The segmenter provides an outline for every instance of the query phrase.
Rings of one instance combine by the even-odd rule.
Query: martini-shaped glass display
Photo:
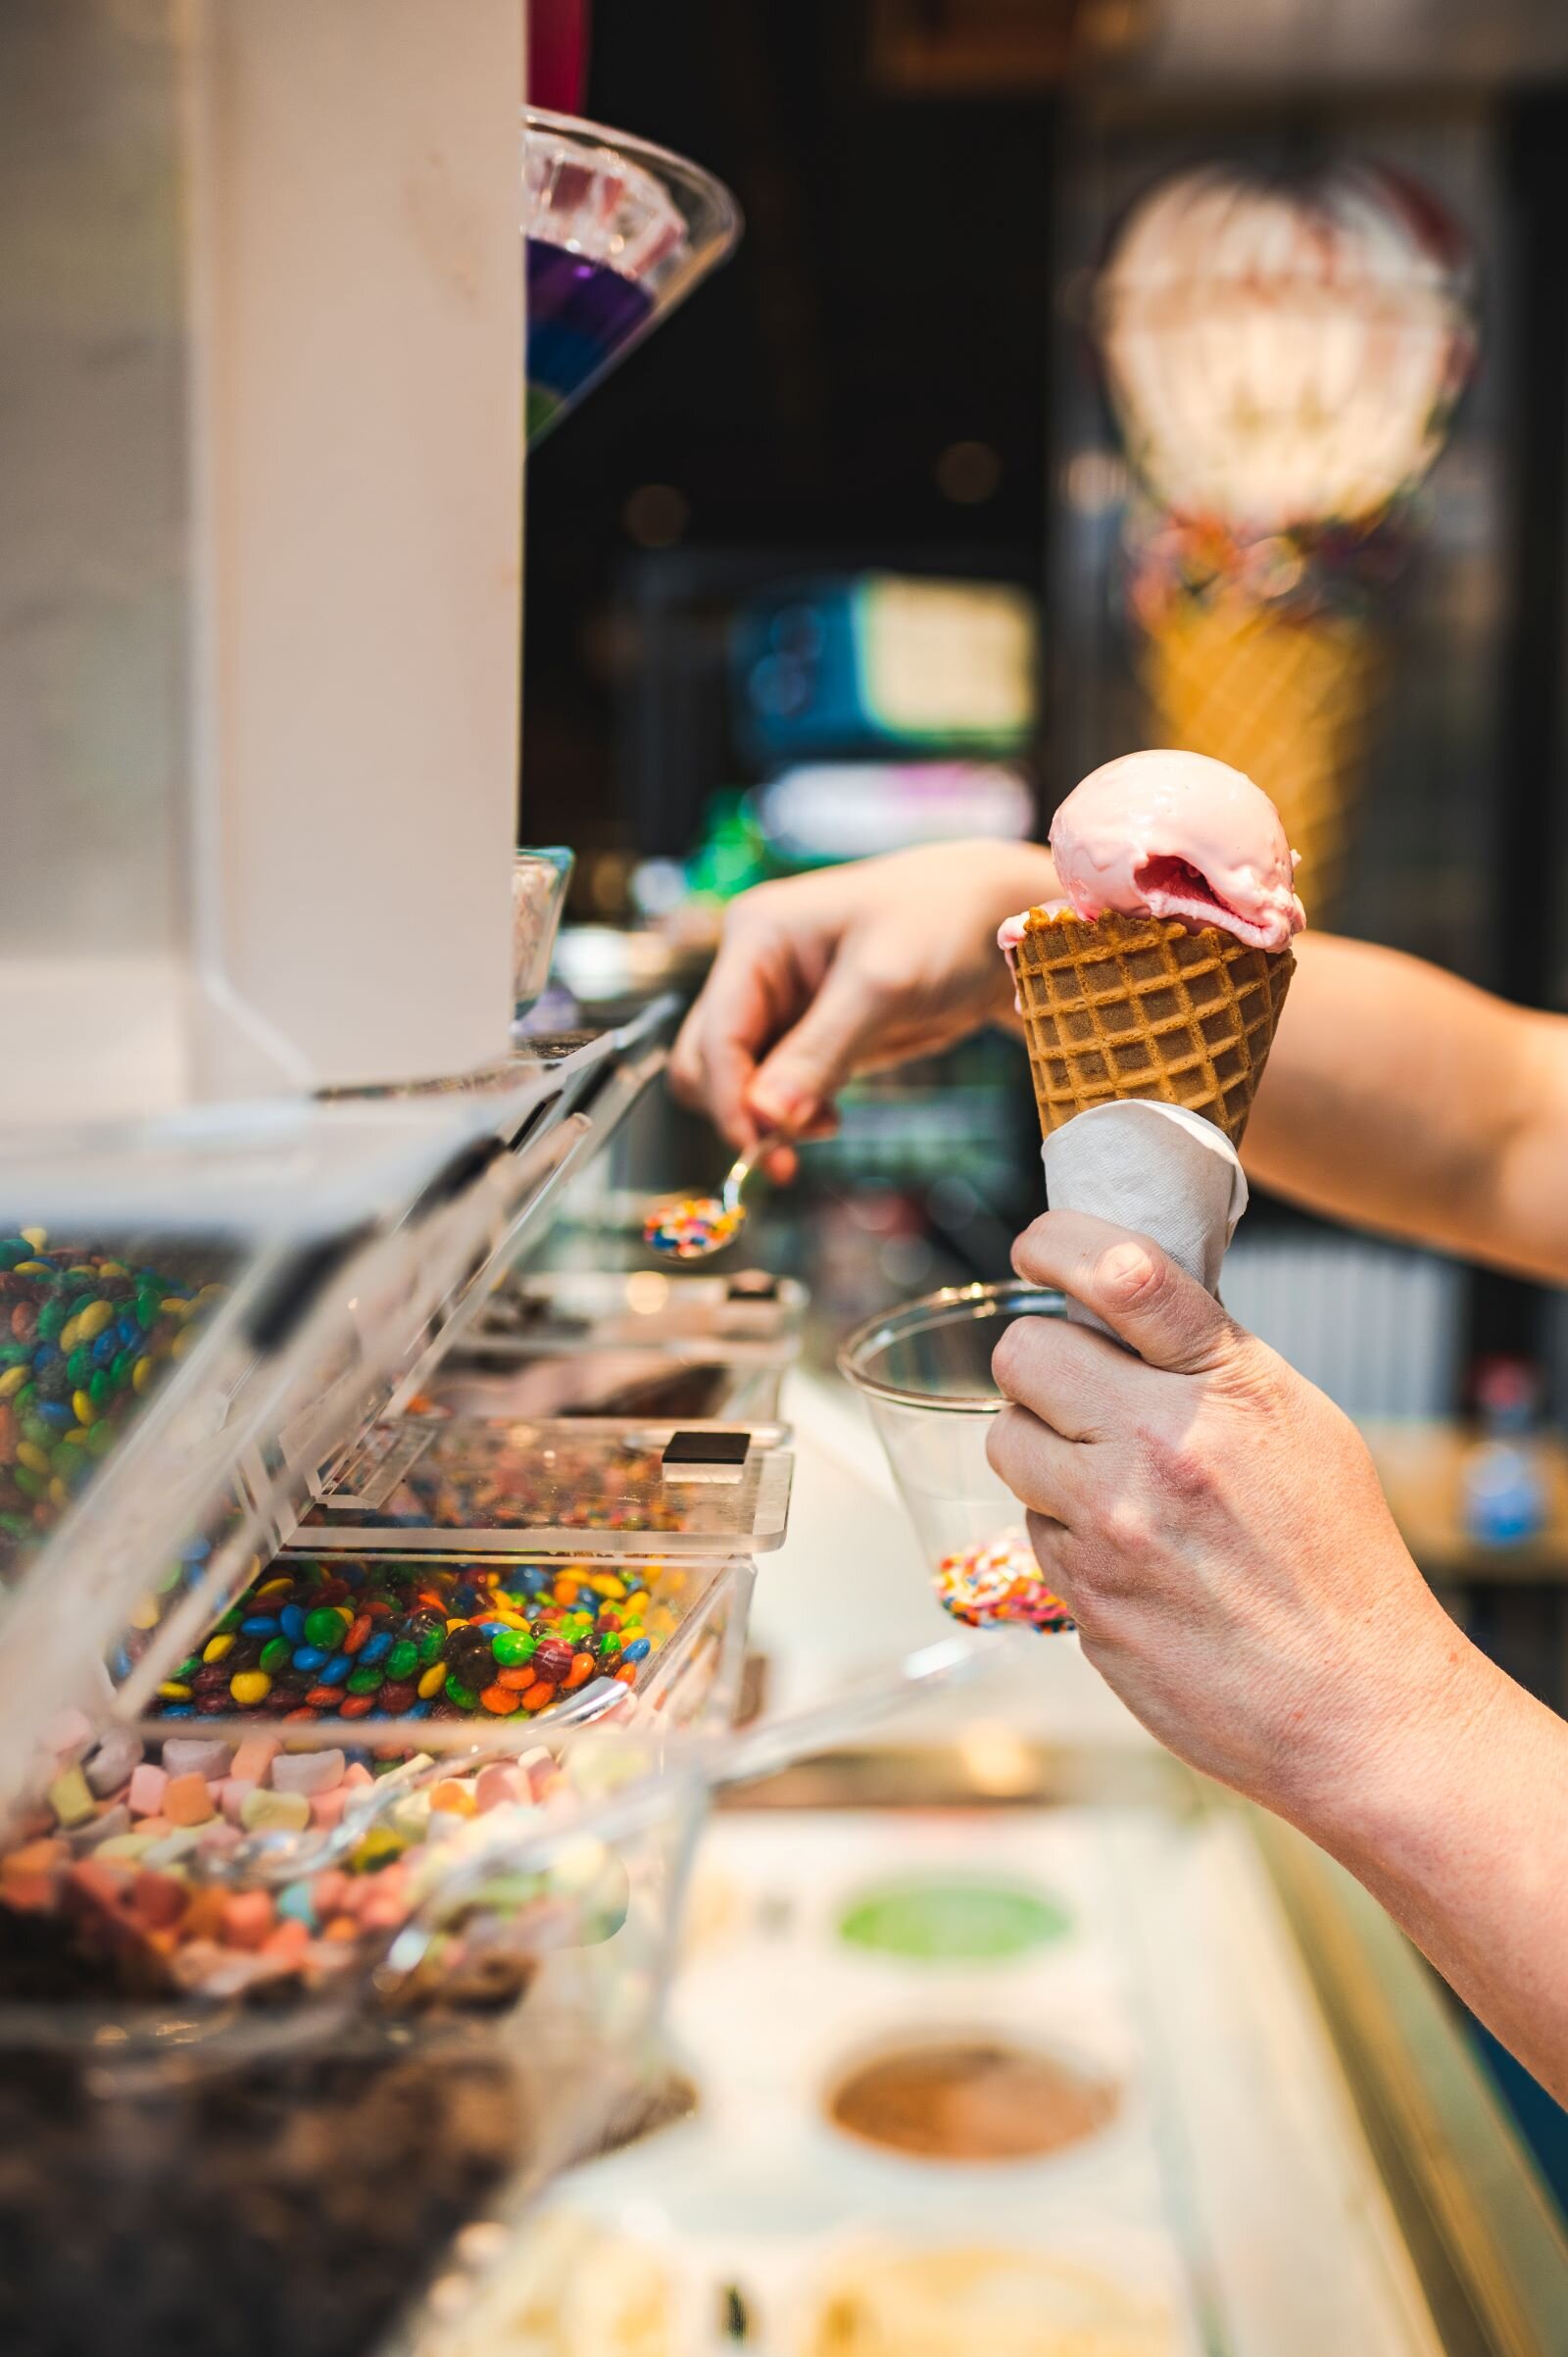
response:
[[[742,229],[739,210],[727,189],[707,172],[655,145],[579,120],[530,109],[524,115],[524,222],[527,321],[527,440],[530,450],[587,391],[731,252]]]

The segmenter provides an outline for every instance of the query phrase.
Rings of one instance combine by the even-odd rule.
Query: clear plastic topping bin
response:
[[[739,1559],[406,1553],[368,1555],[282,1553],[145,1695],[144,1717],[205,1737],[216,1731],[238,1743],[248,1728],[314,1725],[347,1747],[392,1734],[412,1748],[455,1722],[528,1724],[548,1739],[612,1712],[617,1724],[688,1725],[714,1710],[727,1719],[735,1698],[752,1567]]]
[[[493,1425],[407,1420],[378,1425],[304,1519],[290,1544],[293,1551],[415,1549],[552,1553],[715,1555],[772,1549],[784,1537],[794,1459],[749,1428],[714,1424],[680,1427],[594,1419]]]
[[[701,1777],[688,1772],[643,1780],[600,1802],[504,1803],[473,1819],[447,1810],[453,1831],[424,1846],[441,1864],[417,1892],[385,1893],[401,1863],[376,1868],[373,1828],[354,1855],[279,1886],[197,1891],[196,1903],[298,1927],[316,1892],[359,1908],[360,1935],[347,1938],[340,1914],[309,1937],[353,1961],[287,2004],[275,1983],[220,2003],[216,1986],[186,1997],[172,1975],[141,2004],[103,2006],[99,1959],[47,1958],[51,2001],[33,2003],[14,1943],[7,1951],[0,2012],[0,2341],[10,2357],[47,2357],[99,2346],[112,2317],[115,2345],[137,2356],[177,2345],[261,2357],[359,2357],[378,2345],[472,2216],[528,2197],[561,2167],[614,2136],[615,2112],[634,2095],[670,1964],[688,1860],[705,1798]],[[151,1965],[160,1955],[156,1929],[138,1929]]]
[[[798,1354],[808,1297],[798,1282],[754,1269],[727,1276],[676,1274],[646,1268],[626,1274],[565,1270],[514,1272],[495,1289],[466,1343],[498,1353],[505,1346],[535,1352],[658,1347],[672,1351],[747,1349],[780,1350],[787,1362]]]
[[[67,1908],[17,1903],[16,1869],[0,1967],[0,2339],[12,2357],[97,2346],[106,2312],[132,2357],[178,2342],[246,2356],[353,2357],[380,2345],[469,2219],[515,2214],[561,2167],[617,2139],[645,2102],[649,2042],[673,1962],[691,1855],[710,1789],[778,1767],[962,1662],[957,1647],[937,1647],[887,1681],[791,1723],[698,1743],[648,1775],[648,1744],[634,1730],[585,1729],[556,1761],[505,1727],[466,1750],[382,1762],[336,1826],[298,1823],[318,1730],[280,1725],[261,1789],[296,1803],[284,1821],[254,1826],[208,1876],[199,1869],[200,1827],[182,1868],[141,1863],[112,1907],[88,1858],[64,1868],[76,1899]],[[197,1776],[167,1739],[160,1774]],[[105,1981],[139,1999],[105,2005]],[[171,1920],[172,1889],[197,1923]]]
[[[408,1403],[409,1414],[505,1421],[586,1416],[697,1420],[777,1426],[784,1371],[794,1352],[771,1345],[718,1345],[582,1348],[558,1354],[509,1347],[500,1357],[482,1349],[445,1360],[418,1396]]]

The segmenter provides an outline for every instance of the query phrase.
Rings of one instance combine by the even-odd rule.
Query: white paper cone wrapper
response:
[[[1151,1101],[1111,1102],[1077,1114],[1048,1139],[1042,1151],[1050,1207],[1081,1210],[1152,1238],[1179,1266],[1216,1296],[1223,1256],[1249,1200],[1248,1183],[1233,1146],[1219,1127],[1185,1108]],[[1069,1299],[1068,1318],[1106,1332],[1101,1320]]]

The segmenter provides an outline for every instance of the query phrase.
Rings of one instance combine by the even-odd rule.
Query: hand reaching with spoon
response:
[[[1049,853],[1040,846],[987,841],[934,845],[760,886],[731,904],[714,965],[679,1035],[671,1059],[671,1083],[683,1102],[710,1114],[724,1137],[744,1152],[777,1129],[800,1138],[832,1123],[836,1093],[853,1075],[936,1052],[1011,1013],[1011,987],[994,937],[1000,922],[1022,906],[1053,897],[1056,883]],[[782,1179],[793,1173],[794,1152],[786,1146],[768,1154],[769,1174]]]

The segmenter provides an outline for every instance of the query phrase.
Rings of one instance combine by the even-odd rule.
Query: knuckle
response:
[[[1092,1552],[1080,1547],[1073,1551],[1068,1577],[1073,1616],[1080,1628],[1092,1630],[1102,1621],[1108,1605],[1102,1573]]]
[[[900,944],[873,936],[857,944],[852,952],[855,980],[859,993],[874,1007],[889,1007],[908,994],[910,979],[906,958]]]
[[[1027,1410],[1010,1406],[992,1419],[986,1439],[986,1454],[992,1469],[1026,1506],[1049,1512],[1051,1504],[1047,1482],[1043,1480],[1038,1450],[1031,1444],[1041,1428]]]
[[[1163,1436],[1153,1444],[1153,1456],[1162,1489],[1186,1503],[1200,1502],[1213,1495],[1217,1485],[1217,1469],[1210,1451],[1197,1435],[1184,1435],[1179,1437]]]
[[[1004,1481],[1008,1481],[1009,1471],[1015,1463],[1015,1432],[1016,1410],[1005,1409],[992,1419],[986,1437],[986,1455],[992,1469]]]
[[[1156,1250],[1136,1241],[1125,1241],[1112,1246],[1101,1255],[1096,1271],[1097,1286],[1108,1304],[1123,1311],[1156,1307],[1170,1290],[1170,1263]]]
[[[1105,1546],[1117,1555],[1144,1555],[1152,1548],[1155,1536],[1152,1516],[1141,1500],[1127,1495],[1117,1495],[1104,1500],[1098,1515],[1098,1535]]]
[[[993,1350],[990,1369],[999,1389],[1009,1398],[1014,1397],[1027,1376],[1030,1364],[1030,1340],[1027,1330],[1030,1321],[1018,1319],[1005,1329]]]
[[[780,880],[772,880],[756,885],[739,894],[729,905],[723,918],[722,930],[725,940],[745,938],[770,921],[780,887]]]

